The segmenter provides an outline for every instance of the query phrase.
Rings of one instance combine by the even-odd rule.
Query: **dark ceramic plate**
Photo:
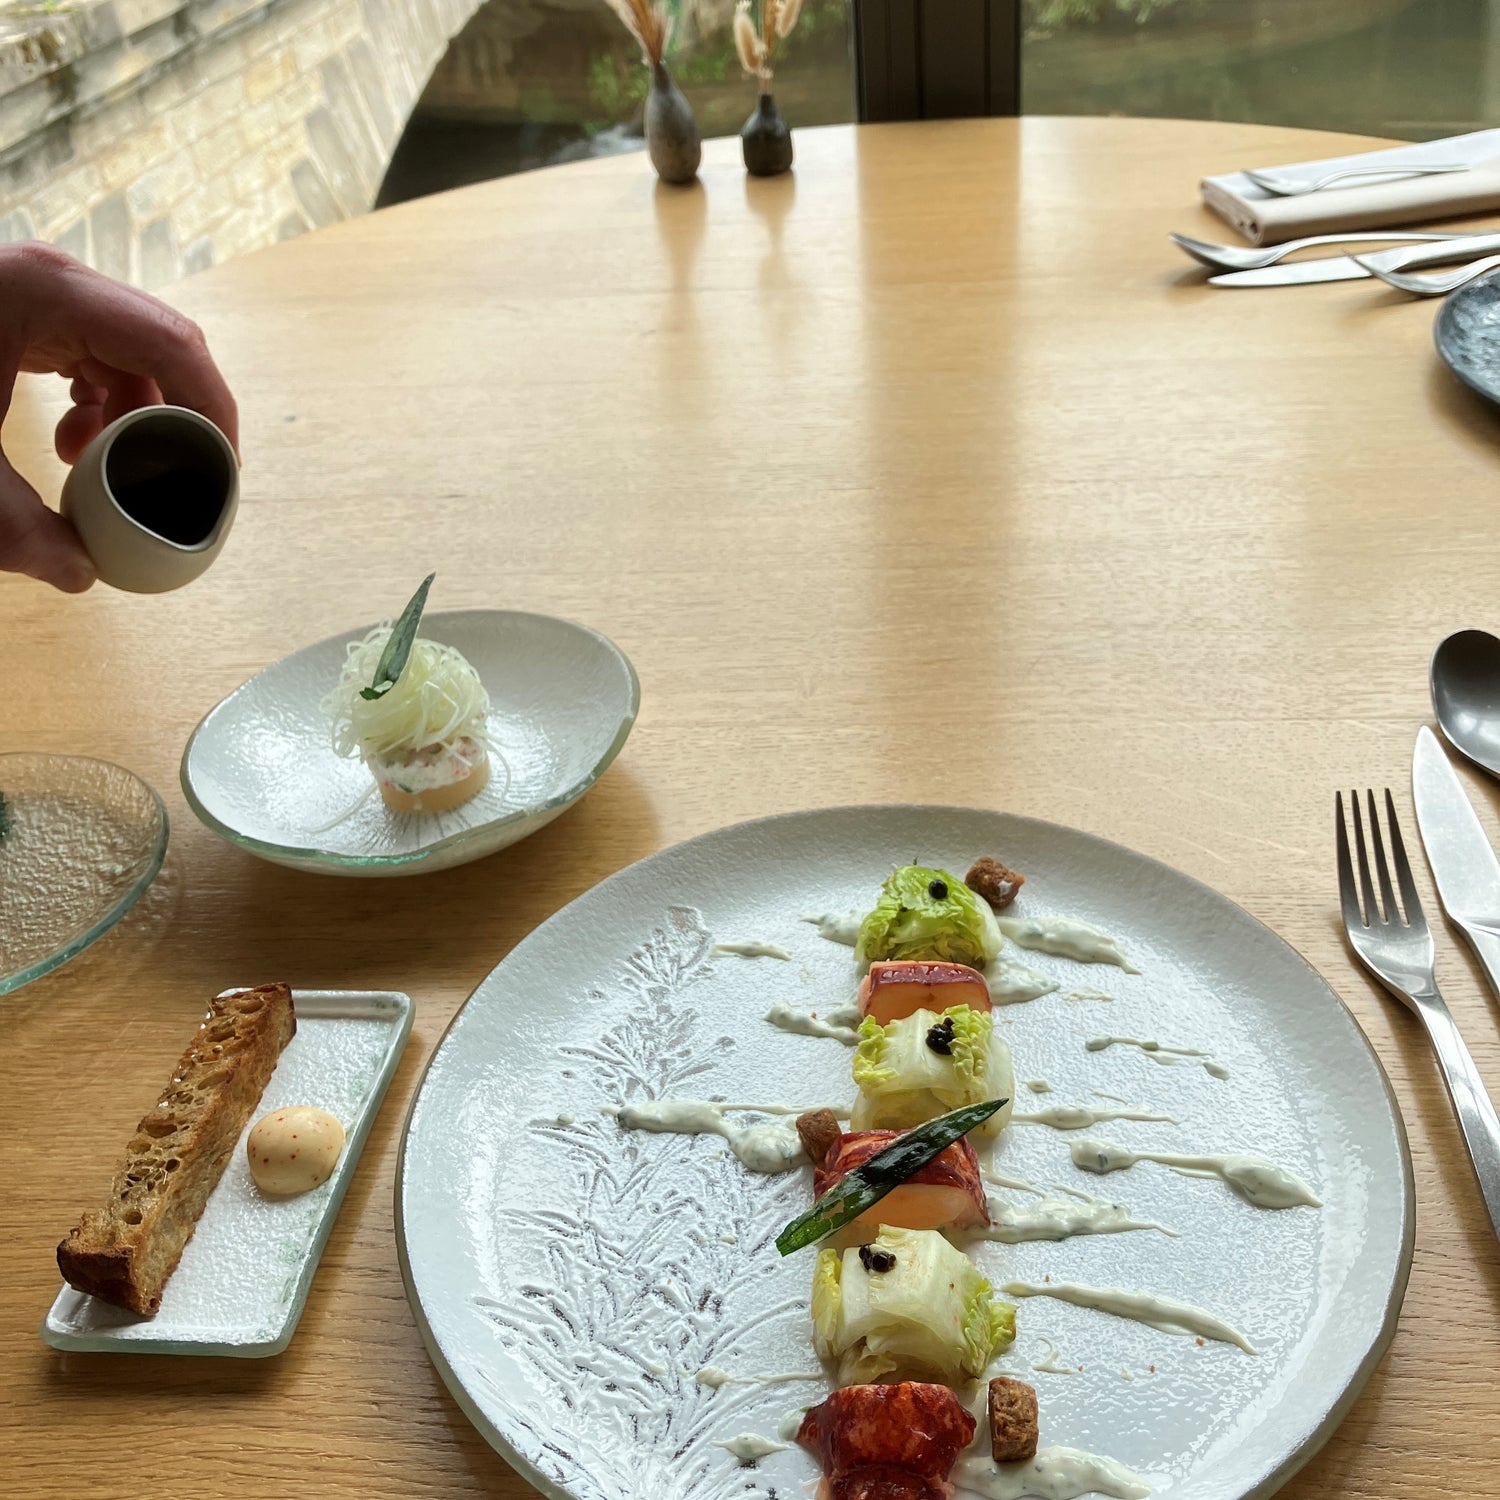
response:
[[[1459,289],[1443,301],[1434,324],[1434,337],[1438,353],[1460,379],[1486,399],[1500,405],[1500,271],[1491,272]]]

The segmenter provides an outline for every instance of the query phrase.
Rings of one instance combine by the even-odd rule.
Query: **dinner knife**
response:
[[[1462,931],[1481,962],[1493,991],[1500,998],[1500,865],[1454,769],[1433,732],[1425,726],[1418,733],[1413,760],[1413,794],[1420,832],[1443,907],[1452,921]]]
[[[1370,277],[1372,273],[1356,262],[1352,256],[1341,255],[1294,262],[1285,262],[1250,270],[1234,271],[1213,275],[1207,279],[1211,285],[1230,287],[1255,287],[1297,285],[1339,281]]]

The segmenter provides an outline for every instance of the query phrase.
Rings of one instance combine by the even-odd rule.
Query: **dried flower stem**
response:
[[[737,53],[744,71],[757,77],[762,91],[768,91],[772,80],[774,54],[777,40],[786,38],[794,28],[800,14],[801,0],[760,0],[759,26],[752,15],[753,0],[737,0],[734,22],[734,35]]]
[[[665,55],[673,29],[673,21],[660,0],[605,0],[641,47],[644,60],[652,66],[660,63]]]

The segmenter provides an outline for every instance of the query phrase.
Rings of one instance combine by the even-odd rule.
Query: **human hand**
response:
[[[0,422],[8,412],[19,372],[55,373],[71,380],[72,406],[58,423],[54,441],[59,458],[71,465],[103,427],[130,410],[164,402],[194,409],[218,425],[238,451],[237,409],[233,398],[209,352],[202,331],[191,320],[152,296],[93,271],[48,244],[26,243],[0,246]],[[96,572],[73,527],[43,501],[0,450],[0,570],[26,573],[68,592],[81,592],[93,584]]]

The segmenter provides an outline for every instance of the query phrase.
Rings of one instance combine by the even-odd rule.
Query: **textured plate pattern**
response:
[[[101,1352],[172,1353],[258,1357],[280,1353],[292,1337],[321,1254],[412,1025],[411,999],[397,992],[294,991],[298,1032],[288,1044],[164,1293],[161,1311],[153,1318],[141,1318],[64,1286],[43,1323],[41,1337],[54,1347]],[[330,1180],[310,1193],[279,1201],[261,1195],[250,1176],[244,1140],[255,1120],[273,1109],[299,1104],[316,1106],[336,1116],[346,1129],[346,1145]]]
[[[471,610],[425,615],[421,635],[456,647],[477,670],[492,700],[489,735],[496,752],[487,786],[469,802],[445,814],[396,815],[372,791],[371,776],[361,761],[339,758],[329,746],[330,722],[319,706],[338,679],[348,643],[366,634],[367,625],[304,649],[259,673],[208,714],[188,744],[182,764],[183,791],[198,817],[222,836],[276,862],[353,875],[390,875],[445,868],[492,853],[534,832],[582,796],[618,755],[635,719],[639,694],[633,668],[615,645],[587,627],[552,617],[507,611]]]
[[[1461,380],[1486,399],[1500,404],[1500,273],[1492,272],[1458,289],[1442,301],[1434,322],[1434,339],[1439,354]]]
[[[133,773],[107,762],[77,756],[19,753],[0,755],[0,795],[5,799],[11,831],[0,841],[0,995],[16,989],[74,957],[117,923],[149,886],[161,867],[168,840],[167,814],[156,792]]]
[[[1381,1070],[1349,1015],[1319,978],[1275,936],[1208,888],[1128,851],[1053,825],[977,811],[869,808],[810,813],[732,828],[660,854],[603,883],[532,934],[480,987],[436,1053],[409,1120],[398,1193],[403,1268],[435,1362],[479,1430],[546,1492],[596,1500],[793,1495],[814,1472],[809,1456],[791,1449],[742,1469],[716,1442],[747,1431],[773,1436],[786,1411],[822,1398],[823,1378],[705,1387],[693,1377],[707,1363],[744,1377],[814,1374],[807,1312],[812,1255],[778,1258],[770,1241],[809,1191],[808,1173],[754,1177],[716,1139],[622,1133],[603,1110],[634,1098],[717,1098],[807,1106],[850,1101],[849,1052],[835,1041],[786,1035],[759,1019],[779,999],[812,1011],[847,1002],[857,980],[852,956],[797,919],[807,911],[866,905],[891,864],[916,854],[960,872],[974,854],[996,852],[1029,875],[1020,911],[1085,917],[1123,938],[1143,973],[1026,954],[1063,983],[1058,993],[996,1012],[1014,1054],[1021,1112],[1060,1102],[1110,1107],[1102,1091],[1178,1122],[1110,1121],[1088,1132],[1130,1147],[1169,1152],[1258,1151],[1302,1175],[1324,1196],[1323,1210],[1257,1211],[1218,1181],[1184,1177],[1152,1163],[1103,1179],[1072,1167],[1067,1135],[1039,1125],[1012,1125],[994,1157],[1004,1174],[1106,1197],[1172,1229],[977,1249],[992,1280],[1069,1280],[1149,1291],[1208,1308],[1245,1331],[1257,1356],[1040,1298],[1021,1303],[1019,1339],[1002,1367],[1039,1385],[1044,1440],[1106,1453],[1146,1475],[1160,1495],[1209,1500],[1268,1493],[1326,1437],[1390,1338],[1409,1259],[1412,1221],[1406,1145]],[[1115,1033],[1203,1049],[1230,1074],[1218,1080],[1192,1058],[1165,1066],[1133,1047],[1088,1052],[1085,1040]],[[778,942],[794,960],[715,957],[713,941]],[[1033,1373],[1048,1338],[1074,1374]],[[1051,1094],[1029,1095],[1024,1079],[1047,1079]]]

